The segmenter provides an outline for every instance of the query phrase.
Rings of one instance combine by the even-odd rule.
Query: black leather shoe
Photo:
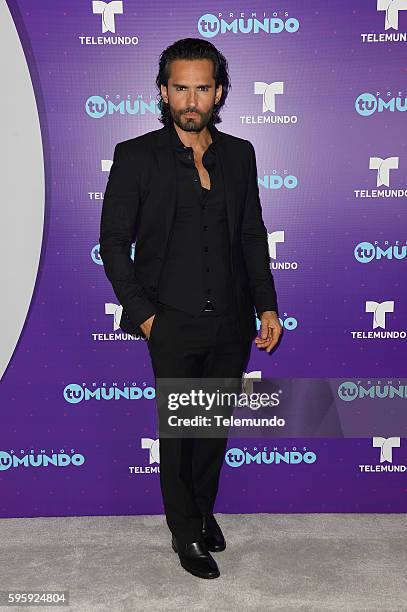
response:
[[[188,572],[198,577],[208,579],[220,577],[220,572],[215,560],[209,552],[204,542],[200,541],[197,541],[183,545],[178,543],[174,535],[172,535],[172,547],[174,551],[178,553],[181,565]]]
[[[202,522],[202,528],[201,532],[203,540],[207,547],[209,551],[215,552],[219,552],[225,550],[226,546],[226,542],[221,529],[216,520],[213,514],[204,514]]]

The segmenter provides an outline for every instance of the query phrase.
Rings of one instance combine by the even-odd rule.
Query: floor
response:
[[[0,519],[0,562],[1,571],[0,590],[68,590],[70,605],[60,609],[91,612],[210,610],[214,612],[237,610],[322,612],[335,611],[407,612],[407,518],[405,514],[264,514],[241,515],[215,514],[227,541],[227,550],[214,554],[222,576],[212,580],[199,579],[184,571],[170,545],[170,535],[163,515],[148,516]],[[1,610],[43,610],[49,612],[55,606],[15,607],[0,606]]]

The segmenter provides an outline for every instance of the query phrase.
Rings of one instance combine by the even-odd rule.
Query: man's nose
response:
[[[196,93],[194,90],[190,90],[188,93],[187,98],[187,102],[188,106],[192,106],[194,109],[196,105]]]

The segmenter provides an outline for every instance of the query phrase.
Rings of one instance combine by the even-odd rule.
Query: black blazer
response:
[[[106,274],[123,309],[119,326],[123,331],[144,336],[139,325],[156,312],[159,278],[166,251],[176,207],[175,157],[171,145],[169,127],[164,127],[116,144],[111,168],[104,196],[100,225],[100,253]],[[263,220],[258,188],[256,158],[253,146],[249,141],[220,131],[214,125],[218,138],[221,166],[223,172],[231,251],[231,261],[236,300],[242,337],[253,338],[257,335],[254,306],[258,316],[265,310],[278,310],[273,276],[270,269],[267,233]],[[131,244],[135,241],[134,263],[130,256]]]

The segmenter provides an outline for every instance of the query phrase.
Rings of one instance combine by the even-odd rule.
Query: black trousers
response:
[[[241,378],[249,360],[252,339],[240,340],[235,310],[230,310],[226,315],[213,312],[203,312],[201,316],[195,317],[172,307],[159,303],[148,343],[155,378],[219,378],[224,377]],[[160,482],[167,524],[170,530],[181,543],[196,541],[200,538],[203,512],[213,512],[228,437],[165,437],[160,436]]]

